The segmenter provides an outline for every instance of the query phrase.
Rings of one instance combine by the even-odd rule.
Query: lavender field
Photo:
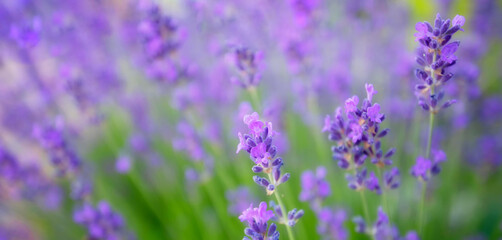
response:
[[[78,0],[1,0],[0,5],[0,240],[136,240],[187,239],[310,240],[321,239],[424,240],[431,239],[502,240],[502,0]]]

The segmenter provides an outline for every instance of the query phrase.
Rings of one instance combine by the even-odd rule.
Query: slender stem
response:
[[[360,189],[362,190],[359,190],[360,195],[365,217],[365,221],[368,223],[370,219],[369,217],[369,213],[367,204],[366,199],[364,192],[365,189]],[[358,175],[357,174],[357,171],[355,167],[355,165],[354,164],[352,168],[354,176]],[[353,159],[352,162],[351,160],[352,164],[353,164]],[[352,160],[352,157],[351,158]]]
[[[276,198],[283,216],[282,222],[283,220],[284,224],[286,227],[288,234],[290,240],[294,240],[294,236],[292,232],[291,228],[288,223],[288,221],[286,209],[279,195],[277,187],[274,191],[274,194]],[[268,173],[269,181],[272,183],[276,184],[274,179],[271,173]]]
[[[429,128],[428,134],[428,138],[426,150],[426,159],[429,159],[430,155],[431,144],[432,140],[433,129],[434,121],[434,111],[430,111]],[[432,84],[430,87],[430,95],[432,96],[435,92],[435,88],[436,80],[434,69],[433,70],[431,66],[431,72]],[[434,52],[433,59],[433,64],[436,60],[437,56],[436,52]]]
[[[425,211],[425,195],[427,186],[427,182],[423,180],[423,182],[420,207],[419,222],[419,230],[421,235],[423,234],[425,226],[424,227]],[[426,159],[429,159],[430,155],[431,146],[434,123],[434,116],[435,114],[433,110],[430,113],[429,124],[428,137],[426,149]],[[431,97],[435,92],[435,88],[436,80],[434,69],[433,70],[431,66],[431,72],[432,84],[430,88],[430,93]],[[437,54],[435,50],[433,57],[433,63],[436,62]]]
[[[382,199],[382,203],[384,210],[387,214],[389,217],[389,221],[391,217],[390,217],[391,215],[389,211],[390,211],[388,207],[385,191],[387,189],[382,185],[382,191],[381,195]],[[381,171],[380,167],[377,166],[377,172],[379,176],[379,179],[381,179],[383,183],[383,175]]]
[[[426,152],[426,159],[429,159],[430,155],[431,146],[433,130],[434,122],[434,118],[435,114],[431,112],[430,114],[429,123],[428,138]]]
[[[419,225],[419,231],[422,238],[424,237],[423,234],[425,228],[423,222],[424,224],[424,218],[425,212],[424,214],[425,202],[425,197],[426,193],[427,183],[426,181],[422,181],[422,186],[421,199],[420,206]]]
[[[360,191],[359,191],[361,198],[364,211],[366,221],[368,224],[370,219],[369,217],[369,213],[367,204],[365,195],[364,190],[364,189]]]
[[[261,106],[259,98],[256,87],[252,86],[251,86],[247,88],[247,89],[251,96],[253,104],[256,109],[256,111],[260,111],[261,110]]]
[[[282,213],[283,217],[284,224],[286,227],[286,231],[287,229],[288,236],[290,240],[294,240],[295,239],[290,226],[289,225],[287,221],[287,214],[286,210],[277,190],[277,188],[274,192],[274,194],[276,198]]]

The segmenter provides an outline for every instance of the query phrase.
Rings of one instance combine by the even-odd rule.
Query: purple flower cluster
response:
[[[418,31],[415,33],[416,41],[420,42],[420,47],[417,51],[417,56],[416,61],[422,68],[416,70],[415,74],[417,78],[423,82],[416,86],[418,100],[421,107],[425,110],[435,114],[440,110],[448,107],[455,103],[455,100],[450,100],[440,105],[440,103],[444,96],[443,86],[453,77],[453,73],[448,72],[448,68],[454,65],[457,60],[455,53],[459,47],[460,41],[451,41],[454,34],[459,30],[463,31],[462,27],[465,22],[465,17],[458,15],[452,20],[448,19],[443,20],[438,13],[434,22],[434,26],[427,22],[418,22],[414,28]]]
[[[203,144],[203,140],[196,130],[192,125],[185,121],[181,121],[177,126],[177,130],[180,136],[172,140],[173,148],[178,151],[184,151],[190,156],[190,160],[195,163],[199,163],[203,166],[203,170],[199,171],[194,168],[190,168],[186,170],[186,176],[188,180],[193,181],[199,181],[203,179],[206,179],[212,175],[213,167],[213,160],[211,156],[204,150]]]
[[[6,184],[12,191],[10,196],[15,200],[22,199],[37,203],[41,206],[50,209],[55,209],[59,206],[62,199],[61,193],[61,189],[42,172],[38,166],[32,163],[27,165],[20,162],[10,151],[0,144],[0,182],[5,182]]]
[[[343,240],[348,239],[348,232],[344,225],[347,219],[347,214],[345,210],[341,209],[335,209],[324,207],[317,214],[319,222],[317,229],[317,231],[328,239],[339,240]]]
[[[82,206],[74,211],[73,217],[75,222],[84,226],[87,228],[89,238],[92,239],[115,240],[122,239],[121,237],[124,225],[122,217],[113,211],[110,206],[107,202],[102,201],[98,203],[96,207],[94,207],[90,204],[86,203]]]
[[[377,176],[372,171],[368,176],[366,168],[363,166],[367,158],[380,169],[392,164],[391,158],[395,152],[395,149],[390,149],[384,153],[381,147],[381,139],[388,134],[389,129],[380,130],[380,124],[385,120],[385,115],[380,112],[380,105],[372,102],[373,97],[377,92],[371,84],[365,84],[367,96],[359,108],[359,99],[356,95],[345,101],[345,117],[343,116],[342,109],[338,107],[333,120],[330,115],[326,116],[324,126],[322,130],[329,133],[329,139],[337,144],[332,147],[333,159],[338,161],[338,166],[344,169],[353,170],[355,174],[347,174],[347,179],[349,183],[349,187],[356,190],[368,189],[380,195],[382,187]],[[392,189],[399,187],[399,170],[394,168],[384,173],[384,186]]]
[[[371,235],[373,239],[378,240],[418,240],[420,239],[417,234],[413,231],[408,232],[404,237],[400,237],[398,229],[394,226],[390,224],[389,219],[385,212],[383,211],[382,207],[378,207],[377,218],[373,226],[369,227],[367,225],[363,218],[359,216],[354,217],[353,221],[356,226],[356,232],[363,233]]]
[[[303,201],[314,202],[318,202],[323,200],[331,194],[331,190],[329,184],[325,179],[326,175],[326,168],[321,166],[316,169],[316,173],[312,172],[313,171],[308,170],[302,173],[301,178],[301,184],[302,190],[300,194],[300,200]]]
[[[243,149],[247,151],[255,164],[252,168],[253,172],[258,173],[263,172],[268,175],[268,179],[258,176],[254,176],[253,179],[257,184],[265,188],[268,195],[273,194],[276,188],[281,184],[285,182],[289,179],[290,175],[289,173],[281,174],[281,168],[284,164],[282,158],[276,158],[277,148],[273,144],[273,138],[275,133],[273,130],[271,122],[265,123],[259,120],[259,115],[255,112],[250,115],[245,115],[243,121],[248,126],[249,132],[246,134],[238,133],[239,138],[239,142],[236,153],[238,153]]]
[[[446,154],[441,150],[432,151],[432,160],[426,159],[421,156],[417,157],[415,165],[411,169],[411,175],[420,180],[425,181],[429,181],[430,177],[436,175],[440,173],[441,169],[440,163],[446,161]]]
[[[316,169],[315,175],[312,171],[308,170],[302,174],[301,181],[302,190],[300,194],[300,200],[309,202],[312,209],[316,214],[319,222],[317,229],[319,233],[328,239],[342,240],[347,239],[348,234],[344,226],[347,217],[344,209],[334,209],[329,207],[323,206],[325,198],[331,195],[331,189],[329,184],[325,179],[327,170],[321,166]]]
[[[234,63],[236,67],[237,72],[237,76],[232,78],[231,81],[241,87],[244,88],[255,86],[258,84],[261,78],[261,73],[263,66],[263,52],[255,52],[248,48],[243,47],[239,47],[234,50]]]
[[[244,239],[261,240],[278,240],[280,235],[274,222],[268,225],[269,220],[275,216],[272,210],[267,210],[267,205],[265,202],[261,202],[258,208],[253,208],[252,203],[249,208],[243,211],[239,218],[243,222],[247,222],[248,227],[244,231],[248,237],[244,237]]]
[[[35,125],[33,132],[34,137],[39,141],[40,145],[44,147],[49,155],[52,163],[57,170],[58,176],[63,176],[69,172],[72,174],[79,171],[81,167],[81,161],[75,150],[72,149],[70,145],[66,140],[66,138],[64,135],[64,125],[62,120],[63,119],[59,118],[55,120],[54,124],[49,124],[44,126],[40,125]]]
[[[150,77],[159,81],[172,83],[178,81],[182,76],[182,68],[174,57],[174,55],[178,50],[183,41],[185,35],[174,22],[172,18],[163,14],[158,6],[150,3],[143,7],[145,11],[145,18],[138,24],[138,32],[143,44],[144,53],[147,63],[146,74]]]

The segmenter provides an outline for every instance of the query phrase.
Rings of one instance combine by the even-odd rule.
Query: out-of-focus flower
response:
[[[88,203],[86,203],[79,208],[74,211],[73,219],[77,223],[86,227],[88,234],[89,238],[94,239],[105,239],[107,240],[120,239],[124,229],[124,225],[122,217],[113,211],[109,204],[107,202],[101,201],[95,207]]]
[[[225,194],[227,199],[230,203],[228,209],[229,212],[234,215],[238,215],[240,214],[246,209],[254,202],[255,198],[247,187],[243,186],[233,190],[227,190],[226,194]]]
[[[431,176],[439,174],[441,170],[440,165],[440,163],[446,160],[446,155],[443,151],[439,150],[436,150],[432,152],[432,161],[424,158],[420,156],[416,158],[416,163],[411,169],[411,174],[416,178],[424,181],[428,181]]]
[[[370,235],[373,239],[380,240],[395,239],[395,240],[399,239],[410,240],[419,240],[418,235],[413,231],[408,232],[405,237],[400,237],[398,229],[390,223],[387,214],[383,211],[382,207],[378,207],[377,218],[373,225],[368,225],[364,220],[364,219],[358,216],[354,217],[353,220],[356,226],[356,232],[360,233],[364,233]],[[369,229],[368,226],[371,226]]]
[[[125,173],[129,172],[132,162],[131,164],[131,159],[129,156],[125,155],[122,155],[118,157],[115,163],[115,168],[118,173]]]
[[[348,238],[348,234],[347,230],[344,225],[347,218],[347,214],[345,210],[341,209],[333,209],[325,207],[320,211],[316,214],[319,220],[319,224],[317,228],[318,232],[329,239],[338,240],[344,240]]]
[[[261,73],[263,66],[263,52],[255,52],[247,48],[241,47],[234,50],[234,63],[236,67],[238,76],[231,79],[231,81],[240,86],[244,88],[255,86],[258,84],[261,78]]]
[[[75,150],[72,148],[64,135],[64,125],[62,119],[58,118],[53,124],[41,125],[36,125],[33,131],[33,135],[46,150],[50,157],[52,163],[56,168],[60,176],[64,175],[68,172],[73,173],[79,171],[81,166],[81,161]]]
[[[248,237],[244,237],[244,239],[248,239],[257,240],[261,239],[274,240],[279,240],[279,233],[275,224],[276,223],[272,223],[268,227],[268,222],[274,215],[273,210],[267,210],[267,205],[265,202],[261,202],[258,208],[253,208],[252,203],[249,208],[243,211],[239,218],[242,222],[246,222],[248,227],[244,231]]]
[[[316,199],[322,200],[331,194],[331,190],[329,184],[325,179],[326,175],[326,168],[321,166],[317,168],[315,175],[312,171],[306,171],[302,173],[301,178],[302,191],[300,194],[300,201],[308,201],[310,202]]]

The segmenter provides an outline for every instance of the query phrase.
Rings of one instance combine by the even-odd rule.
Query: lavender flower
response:
[[[317,228],[317,231],[328,239],[339,240],[344,240],[348,238],[348,233],[344,226],[347,218],[347,214],[345,210],[341,209],[334,210],[326,207],[316,214],[319,220],[319,224]]]
[[[262,172],[267,174],[266,178],[255,175],[253,179],[257,184],[265,188],[268,196],[275,193],[278,204],[275,208],[280,223],[285,224],[289,238],[294,239],[291,229],[303,215],[305,211],[293,209],[285,216],[286,210],[279,195],[276,190],[278,186],[286,182],[290,178],[290,173],[282,174],[281,169],[284,163],[281,157],[275,158],[278,149],[273,144],[273,138],[275,134],[273,130],[271,122],[265,123],[259,120],[259,115],[255,112],[250,115],[245,115],[243,121],[248,127],[249,132],[244,135],[238,132],[239,142],[236,153],[244,149],[250,154],[251,159],[255,164],[252,168],[253,172],[258,173]],[[275,224],[273,232],[268,234],[270,238],[275,231]],[[248,236],[256,235],[253,232],[249,232]],[[274,237],[273,239],[278,239]]]
[[[325,179],[326,175],[326,168],[322,167],[318,167],[315,174],[311,171],[305,171],[301,177],[302,191],[300,194],[300,200],[303,201],[315,202],[316,199],[322,200],[331,194],[331,190],[329,184]]]
[[[173,57],[178,50],[185,37],[185,33],[181,31],[170,16],[163,15],[160,9],[157,5],[152,4],[145,8],[145,16],[138,26],[138,34],[142,40],[143,47],[147,65],[146,73],[150,77],[159,81],[171,83],[179,81],[184,74],[184,70],[186,66],[182,66],[181,62]]]
[[[0,146],[0,176],[10,182],[12,182],[18,179],[19,177],[20,167],[17,158],[1,145]]]
[[[416,158],[416,163],[411,169],[411,175],[418,179],[423,181],[427,181],[429,180],[431,176],[439,174],[441,170],[440,165],[440,163],[446,160],[446,155],[443,151],[439,150],[437,150],[432,152],[432,160],[426,159],[420,156]]]
[[[444,90],[442,89],[447,82],[452,79],[454,73],[448,72],[448,68],[454,65],[457,59],[455,55],[460,43],[459,41],[451,41],[454,34],[459,30],[463,31],[462,27],[465,22],[465,17],[457,15],[453,20],[448,19],[443,20],[438,13],[433,26],[427,22],[418,22],[415,27],[417,31],[415,36],[421,47],[418,49],[416,61],[422,68],[415,71],[415,76],[424,83],[416,85],[417,94],[419,105],[425,110],[435,114],[441,109],[451,106],[457,100],[449,100],[440,105],[440,103],[444,96]]]
[[[244,232],[249,237],[244,237],[244,239],[261,240],[261,239],[270,240],[278,240],[280,235],[274,222],[268,226],[268,221],[275,216],[272,210],[267,210],[267,205],[265,202],[261,202],[258,208],[253,208],[252,203],[249,208],[243,211],[239,218],[243,222],[247,222],[247,227]]]
[[[378,240],[386,240],[390,239],[395,240],[419,240],[419,239],[416,233],[412,231],[407,233],[406,237],[400,237],[397,228],[390,223],[387,214],[383,211],[382,207],[378,207],[377,218],[373,225],[369,229],[367,224],[364,219],[358,216],[354,217],[353,221],[356,226],[356,232],[360,233],[364,233],[370,235],[373,239]]]
[[[74,211],[73,219],[77,223],[86,227],[88,232],[89,239],[100,239],[113,240],[120,239],[123,231],[124,224],[121,216],[114,212],[111,208],[107,202],[102,201],[95,207],[87,203],[82,206]]]
[[[345,117],[343,116],[341,107],[337,109],[333,120],[329,115],[325,117],[323,132],[328,132],[330,140],[334,141],[336,145],[332,147],[333,159],[338,161],[338,166],[344,169],[351,170],[355,173],[346,176],[349,183],[349,187],[356,190],[361,190],[366,188],[378,194],[381,194],[381,186],[386,184],[380,184],[378,178],[374,173],[370,173],[368,179],[366,169],[359,170],[364,165],[367,158],[380,169],[392,164],[391,158],[396,149],[389,149],[385,154],[381,148],[381,139],[387,135],[389,131],[388,129],[380,130],[379,126],[385,119],[385,115],[380,112],[380,105],[372,102],[374,96],[377,92],[371,84],[365,84],[367,98],[362,103],[362,107],[359,107],[359,99],[356,95],[345,101]],[[393,184],[395,188],[400,184]]]
[[[236,153],[237,153],[244,149],[250,154],[250,157],[256,165],[252,167],[253,172],[258,173],[263,172],[267,174],[269,178],[265,178],[258,176],[254,176],[253,179],[257,184],[265,188],[268,195],[273,194],[276,188],[281,184],[285,182],[289,179],[290,175],[289,173],[281,174],[281,168],[283,165],[283,161],[281,157],[275,158],[278,149],[273,144],[273,138],[275,133],[273,130],[271,122],[265,123],[259,120],[259,115],[255,112],[250,115],[244,115],[244,123],[248,126],[249,132],[246,134],[238,133],[239,138],[239,142]]]
[[[40,40],[41,22],[40,18],[36,17],[31,20],[31,21],[23,23],[19,25],[12,25],[10,29],[10,36],[17,44],[21,48],[32,48],[36,46]]]
[[[115,164],[115,168],[117,172],[123,174],[129,172],[132,162],[131,164],[131,159],[129,156],[125,155],[122,155],[118,157]]]
[[[300,200],[309,202],[312,209],[316,214],[318,219],[318,224],[317,229],[319,233],[328,239],[342,240],[347,239],[348,234],[344,226],[346,219],[346,212],[342,209],[334,209],[327,207],[323,207],[324,200],[331,194],[331,190],[329,184],[326,180],[326,168],[321,166],[316,169],[316,173],[309,170],[306,171],[302,174],[301,179],[302,192],[300,194]]]
[[[234,63],[237,70],[238,76],[231,79],[232,82],[244,88],[255,86],[259,83],[261,76],[261,71],[263,67],[263,52],[254,52],[247,48],[241,47],[234,50]]]
[[[392,189],[399,187],[400,183],[400,173],[398,168],[396,167],[395,167],[390,170],[386,171],[384,174],[384,183],[387,188]]]
[[[81,161],[76,152],[71,148],[64,135],[63,129],[64,125],[62,119],[58,117],[54,124],[44,125],[37,125],[34,127],[33,134],[34,136],[46,150],[50,156],[52,164],[56,167],[59,176],[63,176],[68,172],[73,173],[80,170],[81,165]]]
[[[368,178],[367,178],[365,183],[368,190],[372,191],[378,194],[381,194],[381,190],[379,182],[379,179],[375,176],[374,172],[371,172]]]
[[[9,197],[13,197],[15,199],[19,198],[39,204],[42,207],[52,210],[57,209],[60,205],[62,198],[61,193],[61,189],[42,172],[39,166],[32,163],[25,165],[21,164],[17,157],[14,155],[0,143],[0,181],[4,182],[11,186],[13,191],[11,194],[7,193]]]

